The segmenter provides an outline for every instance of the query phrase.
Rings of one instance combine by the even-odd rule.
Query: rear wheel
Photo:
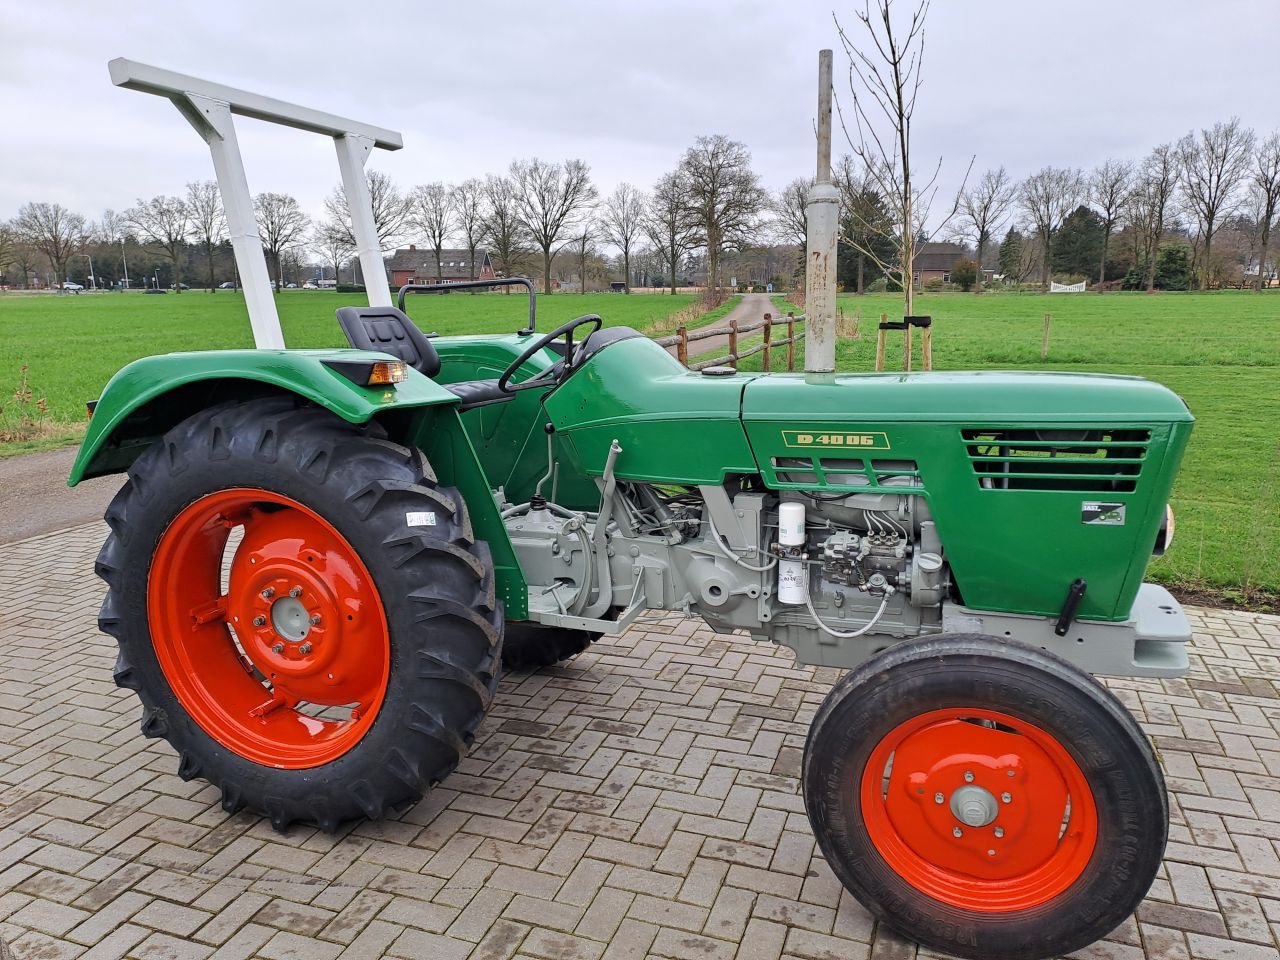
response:
[[[587,631],[543,626],[524,622],[507,623],[504,636],[503,665],[506,670],[523,672],[537,670],[571,658],[585,651],[601,634]]]
[[[982,636],[951,636],[897,644],[848,675],[830,692],[811,728],[803,767],[806,805],[821,850],[844,885],[879,918],[922,944],[965,957],[993,960],[1052,956],[1072,952],[1106,935],[1134,911],[1155,878],[1167,838],[1168,810],[1162,775],[1142,730],[1114,696],[1078,669],[1043,651]]]
[[[269,817],[277,830],[302,820],[331,830],[352,817],[378,818],[417,799],[456,766],[473,738],[497,685],[502,620],[487,548],[474,539],[458,491],[439,486],[421,454],[385,440],[377,427],[356,427],[314,407],[281,398],[220,406],[190,417],[138,458],[106,515],[112,529],[96,567],[109,586],[99,625],[120,642],[115,681],[137,692],[143,704],[143,734],[168,740],[179,754],[179,775],[207,778],[221,789],[228,812],[244,807]]]

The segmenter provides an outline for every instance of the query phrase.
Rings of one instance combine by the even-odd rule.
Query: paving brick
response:
[[[97,633],[94,620],[101,589],[91,570],[104,527],[95,524],[7,546],[0,560],[0,608],[21,624],[0,636],[0,932],[32,956],[247,959],[251,957],[593,960],[730,960],[934,958],[878,925],[841,885],[816,850],[803,808],[799,778],[806,728],[839,670],[798,668],[786,650],[713,634],[693,621],[662,617],[600,642],[566,666],[504,679],[490,716],[456,774],[398,819],[356,825],[333,838],[299,826],[283,837],[251,814],[224,815],[210,786],[179,781],[170,747],[137,736],[137,698],[110,683],[115,643]],[[1095,960],[1248,960],[1275,956],[1280,911],[1280,617],[1189,609],[1197,634],[1186,679],[1112,681],[1111,686],[1156,738],[1171,792],[1173,820],[1165,865],[1135,919],[1075,956]]]

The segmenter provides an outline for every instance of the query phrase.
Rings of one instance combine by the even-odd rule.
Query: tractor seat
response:
[[[401,310],[389,306],[365,307],[345,306],[336,311],[338,321],[350,345],[355,348],[386,353],[394,356],[433,380],[440,372],[441,360],[430,340]],[[514,394],[499,390],[497,378],[441,385],[461,399],[461,411],[502,402],[513,399]]]

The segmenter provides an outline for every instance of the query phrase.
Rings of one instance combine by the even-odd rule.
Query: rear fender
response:
[[[308,400],[353,424],[377,419],[395,441],[422,449],[442,483],[458,488],[466,502],[475,538],[488,542],[495,567],[497,593],[511,619],[527,618],[527,588],[487,477],[460,418],[457,396],[411,368],[406,380],[392,387],[362,388],[323,364],[324,360],[361,361],[395,359],[384,354],[354,350],[245,350],[173,354],[142,359],[124,368],[105,386],[67,483],[72,486],[89,477],[124,471],[147,447],[188,416],[219,402],[286,393]]]
[[[458,397],[411,368],[405,381],[393,386],[369,388],[357,385],[324,364],[324,360],[363,361],[396,359],[385,354],[364,351],[336,350],[244,350],[170,354],[139,359],[120,370],[108,383],[93,410],[92,419],[67,483],[72,487],[85,478],[124,471],[141,452],[173,426],[198,411],[218,402],[290,392],[323,408],[352,423],[363,423],[391,412],[458,403]]]

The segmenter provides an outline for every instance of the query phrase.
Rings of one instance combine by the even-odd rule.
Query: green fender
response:
[[[140,359],[121,369],[104,388],[68,480],[69,487],[91,477],[123,471],[154,441],[183,419],[215,403],[287,391],[306,399],[354,424],[382,415],[398,441],[421,447],[443,483],[458,487],[467,502],[475,535],[489,543],[493,556],[499,594],[511,619],[527,617],[527,587],[486,476],[457,411],[458,396],[411,368],[406,380],[389,387],[360,387],[323,363],[328,360],[365,362],[396,359],[387,354],[349,349],[321,350],[234,350],[168,354]]]
[[[68,480],[70,487],[87,478],[125,470],[149,443],[187,416],[216,402],[281,391],[294,393],[353,423],[362,423],[386,411],[458,403],[457,396],[411,368],[405,381],[393,386],[369,388],[357,385],[324,364],[324,360],[367,361],[396,359],[386,354],[346,349],[326,350],[237,350],[176,353],[144,358],[125,366],[109,381],[93,411],[91,422]]]

